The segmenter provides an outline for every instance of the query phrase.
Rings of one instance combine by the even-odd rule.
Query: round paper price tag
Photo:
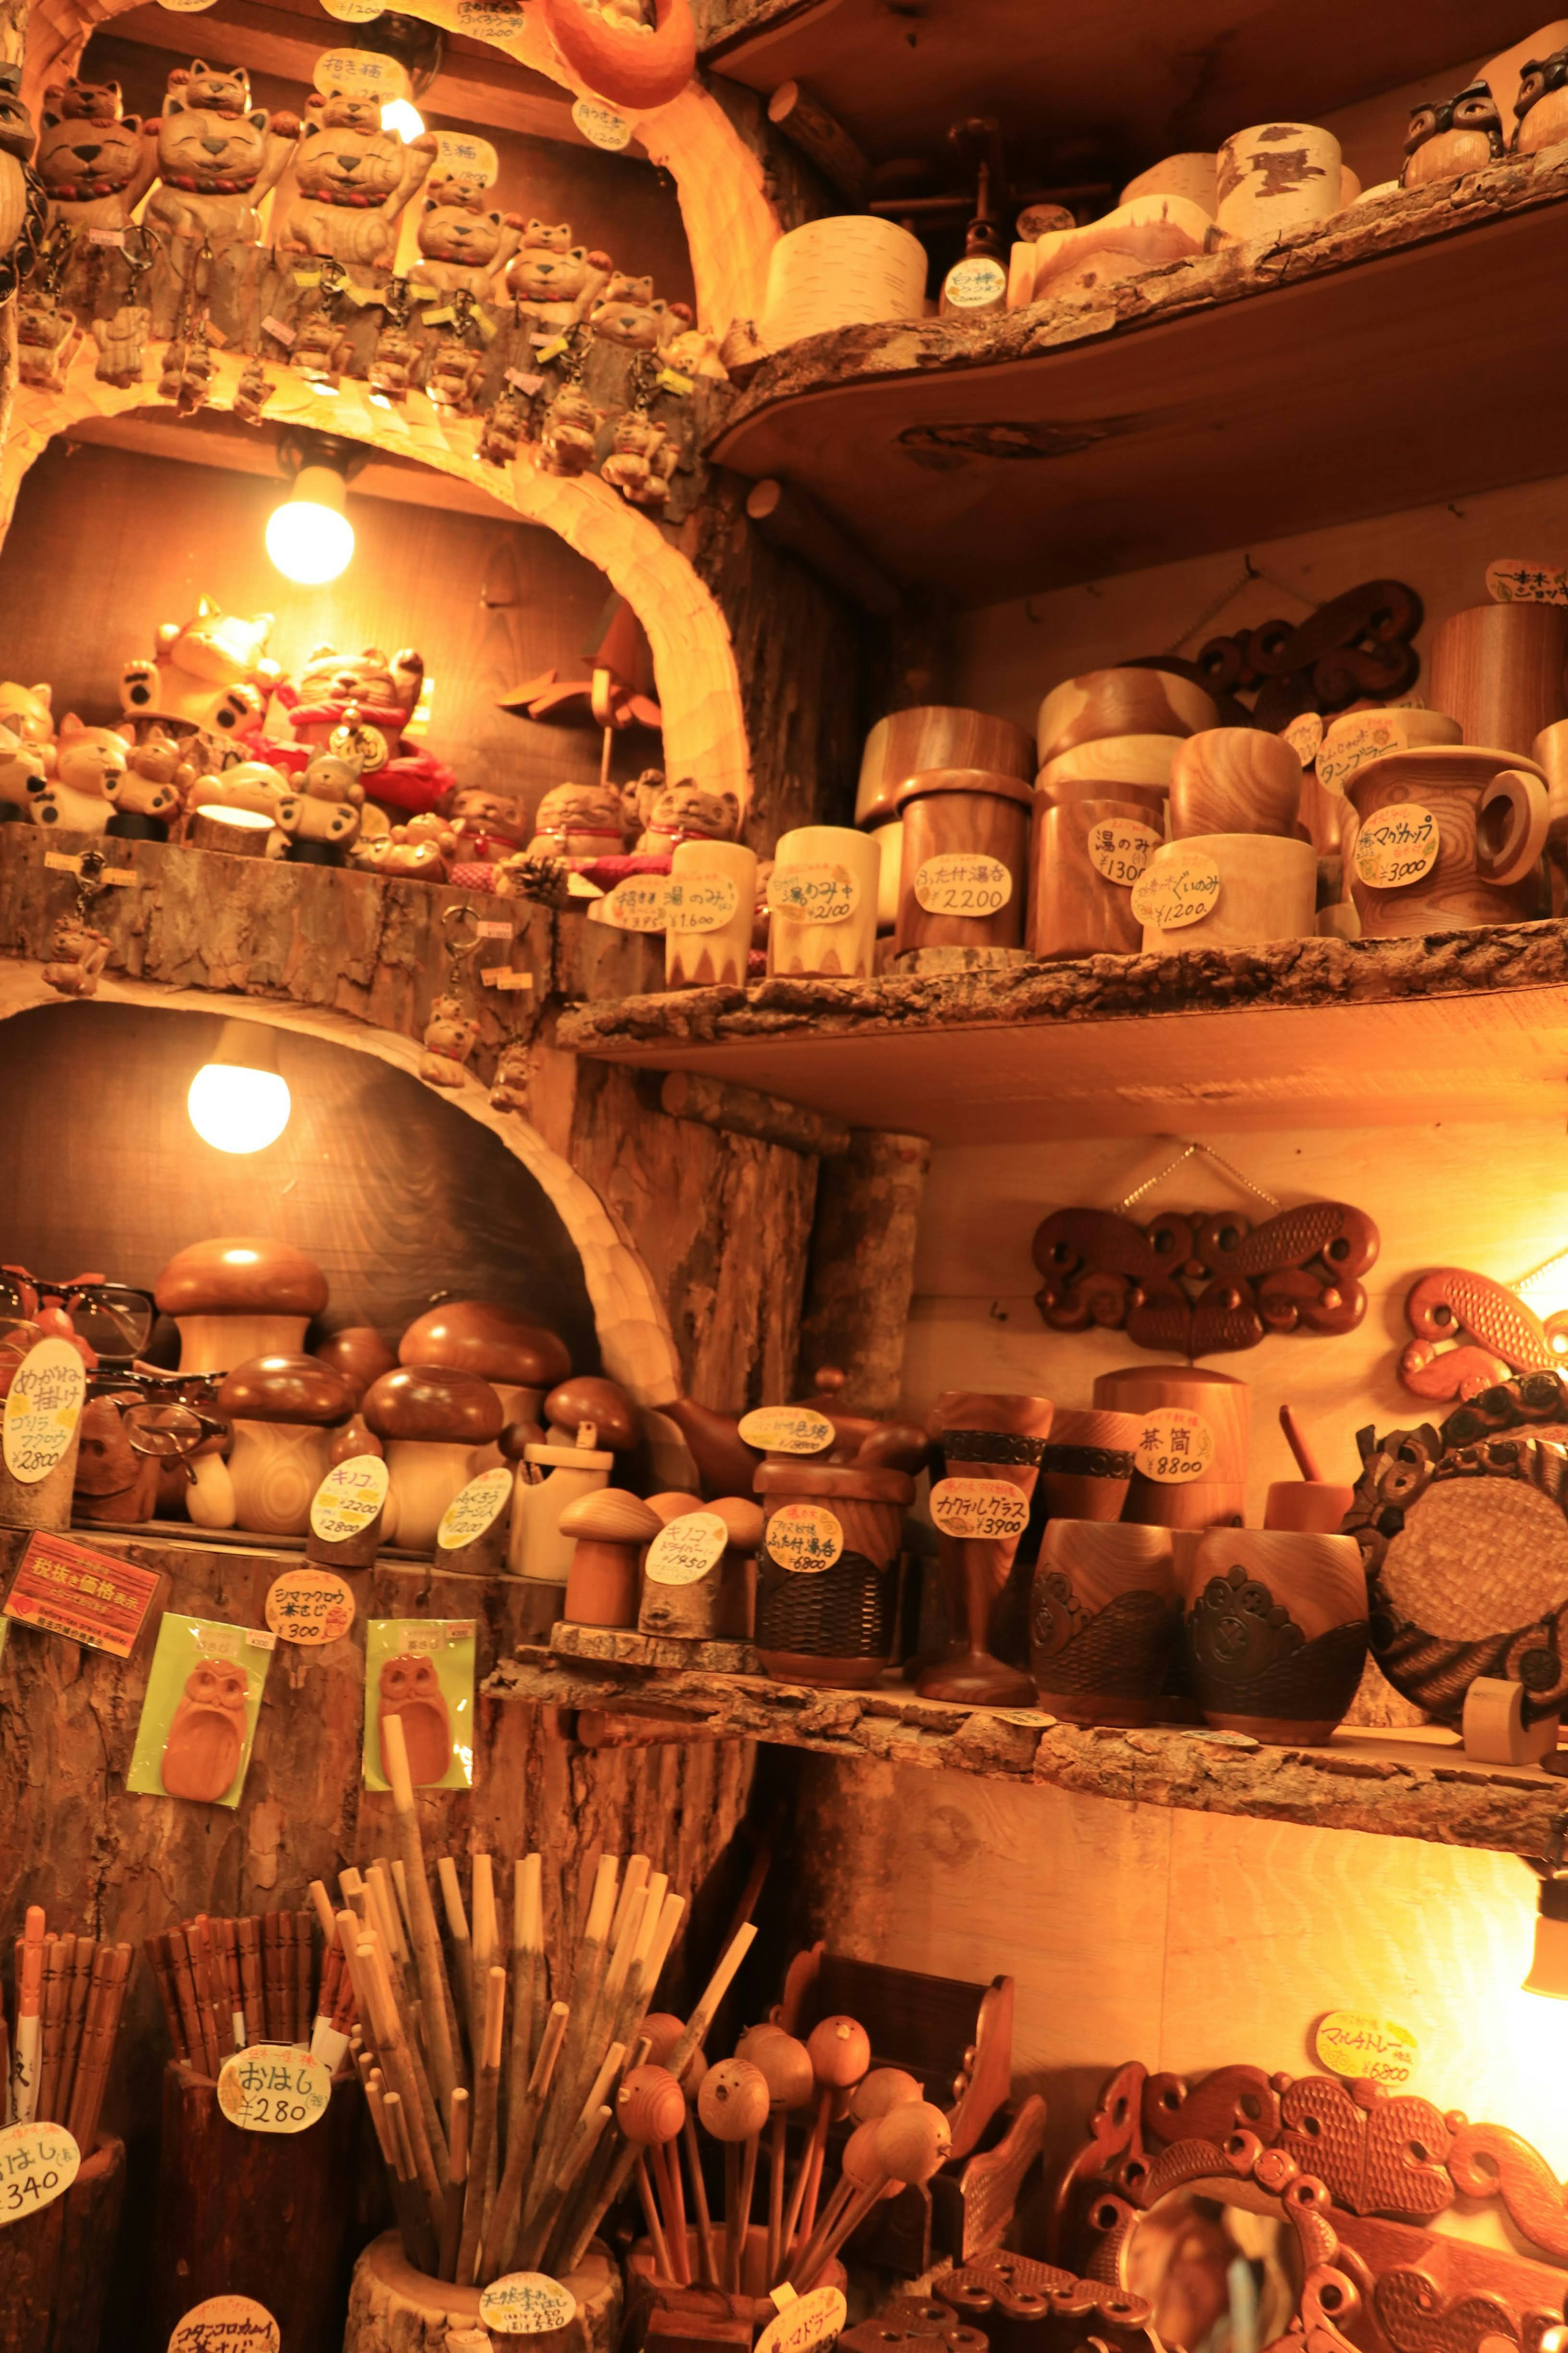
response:
[[[77,2142],[65,2127],[51,2123],[23,2123],[0,2130],[0,2228],[23,2221],[53,2202],[69,2189],[79,2168],[80,2156]]]
[[[246,2295],[224,2295],[207,2299],[183,2316],[169,2339],[167,2353],[279,2353],[281,2339],[279,2326],[265,2307]]]
[[[795,1455],[811,1455],[822,1452],[835,1442],[835,1425],[823,1414],[806,1407],[776,1406],[754,1409],[741,1418],[737,1432],[745,1444],[769,1451]]]
[[[1180,1484],[1204,1478],[1213,1462],[1216,1444],[1210,1426],[1195,1409],[1168,1407],[1146,1413],[1134,1458],[1136,1469],[1146,1477],[1160,1483]]]
[[[821,1573],[831,1567],[841,1557],[844,1543],[842,1527],[832,1512],[822,1506],[803,1503],[781,1505],[767,1523],[764,1540],[767,1552],[777,1564],[793,1573]]]
[[[1179,845],[1167,845],[1163,851],[1152,857],[1133,888],[1131,906],[1134,917],[1143,925],[1171,931],[1198,923],[1212,913],[1219,898],[1221,879],[1219,868],[1212,860],[1188,852]]]
[[[842,2292],[834,2286],[819,2287],[788,2304],[758,2337],[752,2353],[815,2353],[815,2348],[829,2344],[843,2330],[847,2316],[847,2301]]]
[[[185,14],[202,13],[216,4],[216,0],[159,0],[159,5],[169,12]]]
[[[85,1367],[79,1353],[68,1340],[47,1337],[29,1349],[14,1377],[5,1398],[0,1444],[5,1469],[22,1484],[37,1484],[56,1468],[67,1452],[77,1430],[85,1397]]]
[[[1437,818],[1429,808],[1413,802],[1388,806],[1363,823],[1356,841],[1354,860],[1357,877],[1369,887],[1386,889],[1405,888],[1423,879],[1436,866],[1442,848]]]
[[[442,130],[436,132],[437,155],[428,181],[457,181],[474,192],[493,186],[499,175],[499,159],[493,146],[486,140],[468,131]]]
[[[456,29],[475,37],[503,43],[520,35],[524,29],[525,16],[521,0],[456,0]]]
[[[1091,864],[1100,874],[1118,886],[1132,889],[1142,876],[1151,857],[1163,846],[1163,837],[1151,827],[1131,820],[1112,819],[1090,825],[1087,848]]]
[[[515,2273],[498,2279],[481,2292],[479,2316],[487,2327],[500,2334],[523,2337],[548,2334],[570,2326],[576,2314],[576,2301],[571,2291],[547,2275],[538,2273]]]
[[[343,1542],[362,1535],[384,1507],[388,1489],[388,1472],[384,1461],[377,1456],[357,1454],[332,1467],[317,1489],[310,1509],[310,1531],[323,1543]]]
[[[1324,738],[1325,728],[1321,713],[1310,711],[1298,715],[1279,731],[1282,739],[1294,750],[1304,769],[1310,767],[1317,757]]]
[[[328,2068],[289,2045],[259,2043],[228,2058],[221,2067],[216,2086],[217,2105],[226,2119],[241,2129],[276,2135],[295,2135],[310,2127],[325,2113],[331,2092]]]
[[[510,1503],[514,1475],[509,1467],[497,1466],[472,1478],[447,1508],[437,1531],[436,1551],[453,1551],[482,1536]]]
[[[666,929],[666,905],[668,888],[668,878],[661,876],[631,877],[616,885],[597,904],[594,911],[596,920],[617,928],[658,934]]]
[[[623,150],[632,138],[632,124],[610,108],[587,98],[579,98],[572,107],[572,118],[574,125],[592,144],[611,151]]]
[[[1341,793],[1346,781],[1369,762],[1404,747],[1404,739],[1398,721],[1386,712],[1369,712],[1353,724],[1337,724],[1331,737],[1326,741],[1319,755],[1317,771],[1320,782],[1327,788]]]
[[[353,1624],[354,1602],[351,1588],[335,1573],[313,1567],[286,1571],[274,1581],[265,1599],[265,1615],[268,1627],[281,1640],[303,1647],[321,1647],[344,1637]]]
[[[667,1525],[649,1545],[646,1563],[646,1577],[658,1584],[679,1586],[697,1582],[712,1568],[729,1545],[727,1524],[717,1514],[699,1512],[687,1514]]]
[[[1002,861],[984,854],[944,853],[924,860],[915,873],[914,889],[917,902],[927,913],[980,919],[990,917],[1006,906],[1013,894],[1012,872]]]
[[[396,58],[363,49],[330,50],[318,58],[313,72],[314,88],[324,96],[334,90],[376,98],[384,102],[412,97],[412,84],[406,69]]]
[[[384,12],[382,0],[321,0],[321,5],[328,14],[340,21],[352,24],[370,22]]]
[[[960,1477],[943,1479],[931,1487],[930,1498],[931,1519],[938,1529],[952,1537],[1004,1540],[1019,1537],[1027,1525],[1030,1502],[1019,1488],[1005,1482]]]
[[[1359,2011],[1337,2010],[1324,2015],[1313,2031],[1313,2050],[1318,2063],[1329,2072],[1352,2080],[1365,2079],[1394,2089],[1409,2084],[1415,2073],[1419,2054],[1416,2037],[1402,2025]]]
[[[949,270],[943,289],[949,309],[960,311],[983,308],[1005,297],[1007,283],[1006,273],[997,260],[982,255],[963,259]]]
[[[739,909],[739,893],[734,881],[730,875],[681,875],[669,878],[665,897],[665,928],[670,933],[697,934],[715,932],[731,921]]]
[[[829,924],[847,921],[855,913],[859,899],[856,881],[845,867],[837,863],[817,862],[786,866],[775,866],[767,881],[767,903],[772,913],[802,923]]]

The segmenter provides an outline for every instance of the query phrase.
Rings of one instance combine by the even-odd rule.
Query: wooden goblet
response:
[[[945,1656],[922,1672],[916,1686],[920,1696],[985,1704],[1032,1705],[1036,1694],[1029,1676],[998,1660],[986,1647],[991,1609],[1008,1581],[1018,1538],[957,1538],[939,1534],[939,1546],[954,1625],[964,1630]],[[975,1479],[1017,1488],[1026,1498],[1032,1494],[1055,1409],[1051,1401],[1035,1397],[953,1391],[942,1393],[928,1418],[928,1431],[942,1452],[945,1476]]]

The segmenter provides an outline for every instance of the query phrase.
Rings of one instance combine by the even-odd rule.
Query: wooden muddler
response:
[[[472,2144],[461,2241],[456,2277],[459,2285],[475,2284],[495,2124],[500,2075],[506,1983],[506,1970],[494,1965],[487,1971],[481,2027],[474,2050],[476,2082]]]
[[[383,1761],[394,1798],[400,1849],[406,1872],[410,1921],[424,2006],[425,2026],[438,2104],[447,2110],[458,2081],[448,2017],[451,2001],[427,1881],[403,1725],[395,1715],[383,1715],[381,1725]]]

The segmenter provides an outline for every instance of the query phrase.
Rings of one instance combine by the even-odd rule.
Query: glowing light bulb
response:
[[[425,129],[424,120],[409,99],[398,98],[384,102],[381,111],[381,128],[395,132],[405,144],[409,143],[423,135]]]
[[[342,476],[329,466],[301,466],[291,496],[272,512],[266,528],[266,544],[270,560],[286,577],[301,586],[322,586],[341,575],[354,554],[355,535],[345,512],[345,494]]]
[[[213,1057],[195,1072],[187,1094],[187,1113],[198,1135],[214,1149],[240,1155],[260,1151],[277,1140],[288,1124],[291,1109],[290,1092],[278,1067],[276,1045],[262,1024],[231,1019],[224,1023]]]

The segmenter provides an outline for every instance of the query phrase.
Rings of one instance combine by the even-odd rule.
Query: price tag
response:
[[[479,38],[504,42],[521,34],[525,26],[524,11],[521,0],[456,0],[456,29]]]
[[[85,1398],[85,1370],[81,1356],[69,1341],[48,1337],[31,1347],[15,1375],[5,1398],[0,1444],[5,1467],[19,1482],[32,1485],[43,1480],[63,1459],[76,1432]]]
[[[500,2334],[524,2337],[552,2333],[570,2326],[576,2316],[576,2301],[571,2291],[547,2275],[538,2273],[513,2273],[497,2280],[480,2293],[479,2317],[487,2327]]]
[[[435,1543],[437,1551],[453,1551],[483,1536],[508,1504],[512,1493],[513,1474],[509,1466],[497,1466],[471,1479],[448,1505],[439,1524]]]
[[[712,1568],[729,1545],[729,1532],[725,1521],[715,1513],[690,1513],[667,1525],[649,1545],[646,1563],[646,1577],[659,1584],[678,1586],[697,1582]]]
[[[628,144],[632,135],[632,124],[612,109],[586,98],[578,98],[572,109],[572,120],[583,135],[596,146],[612,151],[622,150]]]
[[[479,939],[496,939],[510,941],[514,935],[511,924],[508,922],[480,921],[475,926],[475,936]]]
[[[262,321],[262,330],[288,347],[292,348],[297,340],[295,329],[284,322],[269,315]]]
[[[92,227],[87,231],[88,242],[95,246],[113,248],[123,250],[125,246],[125,233],[123,229],[113,227]],[[216,0],[197,0],[197,5],[204,8],[216,4]],[[160,5],[169,6],[175,4],[175,0],[160,0]]]
[[[764,1538],[766,1549],[774,1561],[792,1573],[822,1573],[835,1565],[843,1552],[843,1530],[835,1514],[825,1507],[804,1502],[782,1505],[768,1521]]]
[[[715,933],[731,920],[739,910],[739,892],[734,880],[727,875],[688,875],[672,876],[667,884],[665,904],[667,931],[680,934]]]
[[[938,1529],[954,1538],[1012,1539],[1021,1535],[1029,1521],[1029,1500],[1018,1487],[1005,1482],[963,1477],[942,1479],[931,1487],[930,1498],[931,1518]]]
[[[1212,1429],[1198,1412],[1191,1409],[1165,1408],[1144,1414],[1142,1430],[1134,1456],[1136,1469],[1146,1477],[1160,1483],[1180,1484],[1203,1478],[1210,1468],[1216,1450]]]
[[[321,5],[329,14],[340,21],[352,24],[371,22],[383,12],[382,0],[321,0]]]
[[[1213,912],[1220,895],[1221,879],[1218,866],[1211,860],[1189,853],[1179,846],[1167,846],[1165,850],[1152,858],[1132,890],[1132,913],[1142,924],[1169,931],[1198,923]]]
[[[29,1539],[5,1604],[4,1616],[124,1659],[132,1655],[162,1582],[158,1573],[51,1533],[36,1533]]]
[[[524,373],[510,367],[505,371],[505,382],[529,396],[538,393],[542,387],[545,379],[540,375],[533,373]]]
[[[1383,807],[1363,824],[1356,841],[1354,861],[1357,877],[1369,887],[1386,889],[1405,888],[1423,879],[1437,862],[1441,850],[1440,828],[1432,810],[1412,801]]]
[[[344,1637],[352,1627],[354,1612],[353,1595],[345,1582],[331,1570],[309,1567],[286,1571],[276,1579],[267,1594],[264,1609],[268,1627],[280,1640],[303,1647],[321,1647]]]
[[[406,69],[395,58],[365,49],[331,50],[319,56],[312,74],[315,90],[324,95],[335,90],[349,94],[358,94],[385,101],[412,96],[412,85]]]
[[[809,1408],[798,1406],[774,1406],[754,1409],[740,1419],[738,1433],[744,1443],[763,1451],[795,1455],[810,1455],[822,1452],[833,1443],[837,1433],[829,1418]]]
[[[384,1460],[376,1456],[358,1454],[334,1466],[319,1485],[311,1504],[310,1531],[323,1543],[342,1543],[363,1534],[383,1508],[388,1490],[388,1473]]]
[[[1405,2026],[1359,2011],[1335,2010],[1320,2019],[1313,2034],[1313,2050],[1317,2060],[1328,2072],[1354,2080],[1365,2079],[1394,2089],[1409,2084],[1415,2073],[1419,2054],[1416,2038]]]
[[[281,2336],[279,2324],[265,2307],[246,2295],[224,2295],[207,2299],[183,2316],[169,2339],[167,2353],[279,2353]]]
[[[440,130],[436,132],[437,156],[430,174],[431,181],[456,181],[472,190],[487,189],[494,185],[499,175],[499,160],[495,149],[488,141],[467,130]]]
[[[916,871],[913,887],[918,904],[928,913],[981,919],[995,914],[1010,902],[1013,890],[1011,871],[1000,860],[982,854],[945,853],[925,860]]]
[[[618,928],[647,933],[660,933],[666,929],[666,897],[668,886],[666,876],[642,876],[625,879],[602,899],[595,910],[595,919]]]
[[[1405,748],[1407,740],[1397,720],[1388,712],[1368,713],[1352,724],[1336,726],[1331,736],[1326,740],[1318,760],[1318,779],[1329,789],[1342,792],[1345,781],[1363,766],[1383,754]]]
[[[159,0],[159,5],[172,13],[201,13],[216,4],[216,0]]]
[[[837,863],[819,862],[773,868],[767,883],[767,902],[772,913],[804,923],[832,924],[848,920],[855,913],[859,897],[856,881],[845,867]]]
[[[220,2069],[216,2089],[217,2103],[226,2118],[241,2129],[276,2135],[294,2135],[308,2129],[325,2113],[331,2095],[331,2078],[326,2066],[286,2044],[258,2044],[228,2058]]]
[[[963,259],[951,269],[945,280],[943,290],[949,310],[968,310],[984,308],[1005,299],[1007,286],[1006,274],[998,261],[987,256],[975,256]]]
[[[1142,876],[1151,857],[1163,846],[1163,837],[1151,827],[1133,820],[1103,820],[1089,826],[1087,849],[1092,866],[1101,876],[1121,887],[1132,888]]]
[[[1494,561],[1488,568],[1485,582],[1491,599],[1502,603],[1518,601],[1568,606],[1568,574],[1556,565],[1514,559]]]
[[[1279,731],[1282,740],[1295,751],[1303,769],[1310,767],[1318,756],[1325,733],[1324,721],[1321,713],[1309,712],[1298,715]]]
[[[238,1629],[217,1625],[209,1621],[195,1621],[198,1626],[197,1640],[198,1651],[211,1656],[229,1660],[238,1660],[241,1649],[241,1634]]]
[[[80,2156],[77,2142],[64,2127],[51,2123],[23,2123],[0,2130],[0,2229],[18,2221],[42,2210],[68,2190],[79,2168]]]
[[[815,2349],[828,2344],[843,2330],[847,2316],[847,2300],[840,2289],[825,2285],[790,2302],[758,2337],[752,2353],[815,2353]]]

